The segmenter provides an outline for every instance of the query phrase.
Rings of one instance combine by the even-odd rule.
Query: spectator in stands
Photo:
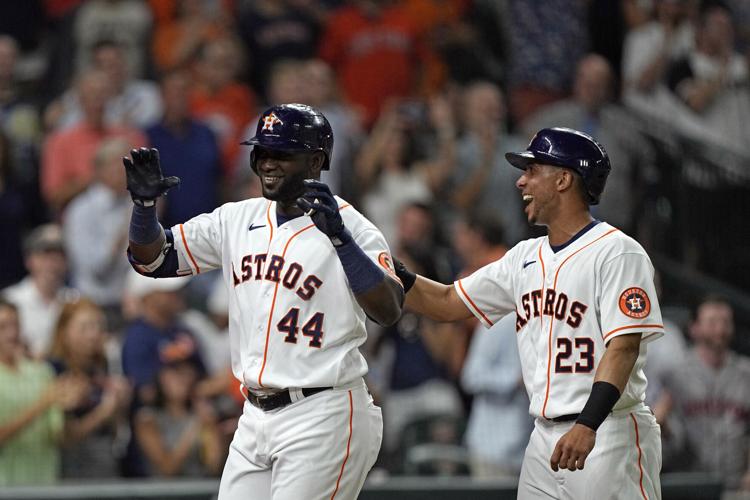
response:
[[[399,449],[402,431],[411,423],[426,417],[444,416],[459,417],[464,413],[458,391],[441,359],[446,357],[444,345],[437,336],[435,323],[406,311],[400,320],[394,325],[383,330],[374,342],[374,355],[390,358],[388,379],[382,381],[384,422],[384,451],[395,461],[393,455],[403,451]],[[435,237],[435,224],[430,208],[423,204],[413,202],[406,205],[399,214],[398,229],[399,240],[393,242],[394,254],[434,279],[446,279],[437,273],[447,271],[445,263],[440,261],[443,256]],[[392,461],[391,468],[396,467]]]
[[[208,375],[213,376],[218,374],[225,375],[230,371],[230,349],[228,329],[228,307],[229,296],[223,279],[212,279],[209,293],[206,300],[206,313],[193,309],[188,309],[180,315],[180,321],[193,332]]]
[[[541,107],[565,97],[572,83],[575,64],[585,53],[589,43],[586,22],[586,11],[588,3],[577,0],[556,0],[540,2],[531,2],[524,0],[509,0],[507,9],[509,21],[506,25],[510,32],[508,89],[508,100],[511,104],[510,115],[514,123],[520,123]]]
[[[0,240],[0,260],[3,264],[0,268],[0,290],[22,279],[25,273],[22,246],[23,237],[33,227],[41,223],[46,214],[45,208],[41,202],[35,188],[18,180],[14,172],[10,143],[5,134],[0,131],[0,232],[3,236]]]
[[[157,396],[157,374],[164,361],[178,355],[193,358],[202,368],[203,364],[195,337],[177,320],[184,307],[184,303],[179,292],[187,282],[188,278],[173,278],[156,280],[139,275],[133,271],[129,276],[126,286],[127,294],[137,302],[138,316],[125,330],[122,353],[123,372],[135,387],[136,403],[153,404]]]
[[[394,243],[398,214],[409,201],[430,202],[434,192],[441,188],[455,167],[455,130],[453,116],[447,100],[441,97],[437,97],[428,105],[419,101],[392,101],[384,109],[367,140],[363,145],[355,162],[355,171],[359,185],[362,189],[362,205],[366,214],[381,230],[387,241]],[[439,143],[430,157],[424,158],[419,148],[420,128],[427,122],[437,131]]]
[[[478,80],[488,80],[499,83],[503,80],[507,71],[508,31],[505,25],[507,14],[507,2],[499,2],[492,0],[483,0],[468,2],[461,0],[415,0],[405,2],[406,8],[413,20],[426,31],[424,35],[430,46],[439,57],[438,66],[432,58],[427,59],[426,72],[430,91],[435,83],[445,84],[445,79],[463,85]],[[436,77],[443,77],[436,81]]]
[[[185,70],[171,71],[164,76],[161,83],[164,106],[164,115],[160,123],[146,130],[149,143],[160,150],[161,164],[164,175],[175,175],[181,178],[180,188],[172,191],[160,206],[163,210],[161,220],[167,226],[189,219],[198,214],[210,212],[218,206],[221,175],[221,155],[215,135],[207,125],[192,118],[190,111],[190,76]]]
[[[206,2],[202,0],[177,0],[171,3],[176,4],[172,17],[164,19],[157,25],[153,35],[152,49],[152,56],[157,70],[162,73],[184,68],[193,60],[201,45],[225,35],[231,28],[231,18],[228,12],[219,6],[226,2]],[[170,3],[163,0],[151,0],[152,8],[162,9]]]
[[[21,327],[21,340],[32,357],[39,359],[45,357],[50,348],[55,324],[64,303],[77,298],[79,292],[64,285],[67,269],[67,261],[64,249],[62,230],[58,225],[48,224],[35,228],[24,241],[25,264],[29,273],[22,281],[3,290],[1,295],[18,308]]]
[[[119,460],[128,438],[127,415],[131,394],[130,386],[125,378],[111,373],[105,350],[107,337],[104,312],[92,301],[84,298],[67,304],[63,307],[57,325],[50,355],[50,360],[57,374],[77,377],[85,387],[85,392],[79,403],[66,411],[62,456],[62,477],[79,479],[86,478],[113,478],[119,476]]]
[[[490,82],[475,82],[466,87],[461,98],[461,114],[459,118],[462,122],[464,133],[457,145],[457,165],[449,182],[450,203],[460,211],[472,210],[499,213],[504,219],[505,234],[512,241],[520,240],[527,234],[528,224],[522,211],[521,200],[515,185],[518,175],[507,168],[507,163],[504,157],[505,152],[524,147],[527,141],[506,132],[505,122],[506,112],[503,94],[498,86]]]
[[[242,133],[255,115],[256,99],[250,88],[238,80],[243,60],[242,47],[235,38],[228,36],[205,43],[200,47],[195,62],[194,84],[191,97],[191,111],[194,116],[204,121],[213,131],[220,145],[222,153],[222,163],[226,177],[232,179],[241,141],[245,139]]]
[[[91,49],[102,39],[114,37],[124,50],[128,67],[128,73],[137,78],[142,78],[146,72],[148,60],[148,42],[151,36],[153,20],[151,11],[143,0],[87,0],[80,5],[74,16],[72,33],[76,49],[74,64],[77,73],[89,67],[93,53]]]
[[[94,171],[93,158],[101,142],[110,137],[123,137],[133,146],[146,146],[146,138],[140,131],[131,128],[107,125],[105,118],[105,106],[113,91],[109,79],[105,73],[100,70],[89,70],[82,74],[76,84],[76,89],[84,117],[80,123],[67,129],[51,133],[47,138],[43,150],[41,180],[42,192],[50,207],[59,214],[68,202],[87,187],[92,179]]]
[[[639,179],[648,178],[655,169],[654,153],[650,145],[639,132],[639,125],[620,107],[613,103],[615,77],[607,60],[597,54],[588,54],[580,60],[577,66],[572,97],[541,108],[523,124],[525,135],[531,137],[536,131],[546,127],[561,126],[580,130],[596,137],[604,146],[610,158],[613,168],[608,179],[607,196],[603,198],[601,204],[593,208],[594,215],[633,235],[638,209],[643,205],[638,196],[633,194],[643,191],[637,188]]]
[[[59,477],[60,460],[59,447],[63,429],[63,411],[78,404],[85,391],[85,385],[76,377],[66,376],[55,379],[52,368],[46,363],[27,359],[20,341],[18,309],[10,303],[0,299],[0,402],[0,486],[25,485],[43,485],[55,482]]]
[[[478,478],[518,478],[524,451],[534,423],[529,414],[529,401],[522,382],[520,359],[516,347],[515,315],[508,315],[486,332],[477,321],[471,321],[472,330],[468,350],[463,345],[453,349],[467,353],[461,372],[461,384],[464,390],[473,397],[465,438],[466,444],[469,451],[471,475]],[[479,212],[471,212],[468,216],[458,222],[454,232],[454,246],[463,263],[462,276],[489,263],[500,259],[508,250],[502,225],[497,215]],[[468,338],[460,333],[466,329],[463,325],[456,325],[454,339]]]
[[[215,476],[219,474],[223,465],[224,455],[221,438],[217,425],[217,416],[209,401],[195,396],[195,391],[202,369],[191,362],[190,358],[177,355],[173,358],[163,358],[161,367],[157,375],[157,396],[154,403],[140,408],[135,415],[134,433],[148,463],[149,476],[177,476],[186,477]],[[164,352],[168,356],[173,356]]]
[[[736,28],[737,48],[740,53],[744,55],[750,65],[750,4],[744,0],[726,0],[726,3],[732,12]]]
[[[697,307],[689,332],[693,344],[685,360],[677,366],[665,384],[665,396],[669,406],[683,422],[686,446],[683,455],[688,459],[687,470],[716,474],[722,478],[730,489],[742,488],[750,490],[750,456],[748,417],[750,410],[750,358],[731,352],[730,345],[734,332],[733,308],[726,299],[719,297],[706,297]]]
[[[317,46],[320,29],[319,20],[319,13],[315,12],[317,2],[302,2],[290,0],[257,0],[245,3],[240,11],[237,29],[252,59],[250,75],[250,81],[255,92],[269,103],[281,103],[271,99],[268,83],[268,75],[277,62],[288,59],[304,60],[313,57]]]
[[[268,105],[296,103],[307,103],[308,96],[307,83],[303,78],[305,62],[294,59],[282,59],[272,65],[266,75],[266,92]],[[245,147],[240,149],[235,167],[235,171],[238,176],[250,170],[250,157],[252,149]],[[255,135],[260,115],[256,115],[246,126],[241,136],[244,140]]]
[[[622,63],[622,75],[625,94],[650,94],[666,83],[666,72],[671,63],[685,56],[693,48],[694,36],[694,29],[690,19],[687,0],[656,0],[654,8],[655,12],[653,20],[636,27],[627,33],[623,48]]]
[[[72,283],[82,294],[106,309],[110,328],[120,327],[120,306],[125,279],[130,272],[130,266],[123,257],[128,245],[128,227],[131,208],[130,199],[126,190],[122,158],[130,150],[130,144],[122,138],[105,139],[98,148],[94,157],[94,182],[70,203],[65,213],[63,229],[65,238],[66,253],[70,261]]]
[[[520,361],[516,347],[515,316],[509,314],[487,331],[478,325],[473,335],[461,377],[462,388],[473,397],[465,438],[470,457],[471,476],[482,479],[497,478],[517,479],[520,472],[524,451],[533,427],[533,421],[529,415],[529,400],[522,383]]]
[[[327,19],[318,55],[331,66],[338,77],[339,85],[348,101],[362,113],[364,126],[369,129],[379,117],[383,106],[389,98],[405,98],[411,96],[419,85],[422,63],[426,56],[426,50],[418,41],[419,28],[411,24],[403,6],[398,3],[379,0],[353,0],[332,11]]]
[[[20,185],[26,186],[38,183],[38,162],[39,144],[41,140],[41,127],[39,113],[36,107],[23,93],[19,85],[17,74],[19,51],[17,42],[8,35],[0,35],[0,128],[10,142],[8,150],[5,154],[10,156],[11,165],[14,167],[13,176]]]
[[[347,199],[356,192],[354,184],[356,179],[353,173],[354,159],[359,148],[364,139],[362,127],[359,118],[347,104],[343,102],[338,90],[334,73],[330,66],[320,59],[312,59],[302,63],[302,75],[295,75],[295,79],[299,80],[303,86],[306,97],[300,101],[315,107],[322,112],[327,118],[333,130],[335,138],[330,170],[321,171],[321,181],[326,183],[333,192]]]
[[[97,42],[92,48],[91,67],[107,76],[111,95],[105,105],[105,123],[110,126],[127,126],[142,128],[152,125],[161,117],[162,111],[161,97],[157,85],[151,81],[131,78],[124,49],[119,43],[109,39],[104,39]],[[79,123],[84,117],[78,94],[72,89],[61,96],[58,101],[49,107],[46,116],[47,127],[62,129]]]
[[[706,2],[702,8],[697,28],[695,48],[683,58],[673,63],[669,68],[667,77],[669,89],[695,113],[699,116],[701,122],[707,130],[711,130],[728,144],[742,147],[742,151],[749,152],[750,129],[744,125],[750,112],[750,71],[746,58],[736,51],[733,20],[727,7],[719,2]]]

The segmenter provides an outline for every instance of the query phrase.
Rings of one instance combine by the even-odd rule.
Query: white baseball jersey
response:
[[[581,412],[589,396],[597,367],[609,341],[616,336],[639,332],[643,333],[641,350],[629,380],[614,410],[631,407],[644,400],[646,384],[644,369],[646,342],[663,335],[662,321],[653,281],[654,270],[648,256],[636,241],[604,222],[600,222],[555,252],[546,237],[521,241],[500,259],[455,282],[454,286],[465,304],[487,328],[507,314],[514,312],[524,383],[530,399],[530,414],[550,418]]]
[[[341,386],[363,376],[368,366],[357,348],[366,340],[365,315],[350,288],[341,263],[328,237],[319,231],[308,216],[301,216],[277,226],[276,203],[262,197],[221,206],[209,214],[203,214],[172,228],[178,256],[180,274],[199,274],[221,267],[229,295],[229,331],[233,374],[248,388],[293,388]],[[392,273],[390,253],[385,239],[377,228],[351,206],[338,198],[342,219],[356,242],[371,259]]]

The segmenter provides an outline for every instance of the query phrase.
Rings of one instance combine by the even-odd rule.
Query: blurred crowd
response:
[[[158,147],[164,176],[177,175],[183,182],[157,205],[165,228],[230,201],[261,195],[242,140],[254,135],[259,113],[269,104],[303,102],[322,110],[332,124],[335,138],[331,169],[322,176],[335,192],[351,202],[381,229],[395,255],[420,274],[447,283],[500,257],[518,240],[542,233],[527,226],[514,183],[518,174],[505,164],[504,152],[523,149],[537,129],[563,125],[590,133],[604,143],[614,167],[596,216],[638,237],[645,223],[643,198],[661,174],[656,151],[640,131],[635,115],[665,123],[681,134],[742,154],[750,154],[750,3],[745,0],[546,0],[540,3],[523,0],[30,0],[0,3],[0,323],[0,485],[53,483],[61,479],[161,476],[217,476],[244,402],[229,368],[227,297],[219,275],[156,281],[133,273],[125,256],[131,205],[121,160],[132,147]],[[368,385],[384,411],[385,438],[377,468],[387,474],[470,474],[477,477],[517,477],[531,425],[515,342],[514,321],[501,321],[488,333],[475,322],[440,325],[407,312],[393,328],[371,327],[365,350],[370,366]],[[663,426],[664,471],[696,471],[719,475],[729,488],[750,490],[750,359],[730,350],[735,325],[731,303],[719,296],[700,301],[690,317],[665,313],[670,333],[649,346],[649,402]]]

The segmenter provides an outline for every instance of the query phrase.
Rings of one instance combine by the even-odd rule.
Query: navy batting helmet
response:
[[[517,168],[525,169],[528,164],[534,163],[547,164],[572,169],[580,175],[586,190],[587,202],[592,205],[598,204],[608,176],[611,170],[611,165],[607,154],[602,145],[585,133],[567,128],[546,128],[541,130],[533,137],[526,151],[506,153],[505,157],[507,161]]]
[[[308,105],[300,104],[283,104],[273,106],[266,110],[261,116],[258,122],[255,136],[241,144],[245,145],[259,146],[267,149],[288,152],[309,152],[322,151],[325,155],[325,159],[322,169],[327,170],[330,166],[333,144],[333,131],[328,121],[322,113]],[[256,171],[256,157],[254,149],[251,153],[251,167]]]

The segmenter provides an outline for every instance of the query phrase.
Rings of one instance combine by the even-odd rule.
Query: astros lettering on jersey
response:
[[[225,205],[172,228],[177,248],[180,274],[198,274],[221,267],[229,294],[229,327],[233,374],[247,387],[253,389],[301,387],[334,387],[344,385],[362,377],[367,371],[366,361],[357,349],[366,339],[365,314],[348,285],[344,270],[328,237],[317,229],[308,216],[297,217],[277,226],[276,203],[262,198],[256,198]],[[337,198],[344,223],[366,255],[392,273],[387,243],[378,229],[350,205]]]
[[[485,326],[490,327],[506,314],[514,313],[525,388],[530,398],[530,413],[536,417],[552,418],[581,412],[589,396],[595,375],[595,368],[605,352],[607,342],[619,335],[640,332],[644,335],[639,355],[624,391],[614,410],[630,407],[644,400],[646,381],[643,370],[647,342],[663,335],[663,326],[653,281],[654,269],[647,254],[636,241],[604,222],[600,222],[556,252],[550,247],[547,236],[520,242],[502,258],[480,269],[468,277],[455,282],[454,286],[466,305]]]

